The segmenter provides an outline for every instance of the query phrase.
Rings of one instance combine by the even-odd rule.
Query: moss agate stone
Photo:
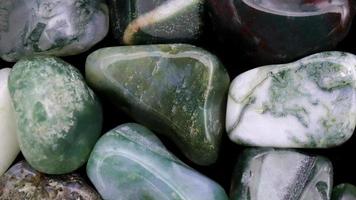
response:
[[[145,199],[164,200],[168,199],[181,200],[228,200],[224,190],[216,183],[202,175],[183,163],[167,150],[155,135],[146,128],[138,124],[129,123],[119,126],[102,136],[95,146],[90,156],[87,166],[87,174],[94,185],[103,198],[107,200],[128,200]]]
[[[7,61],[15,61],[27,55],[40,54],[59,56],[75,55],[83,52],[87,50],[105,37],[108,31],[109,24],[108,9],[103,0],[0,0],[0,57]]]
[[[220,141],[222,136],[225,111],[226,95],[229,83],[229,78],[227,73],[216,57],[201,49],[190,45],[176,44],[172,45],[158,45],[123,47],[104,48],[93,53],[88,57],[86,65],[86,79],[93,88],[107,96],[113,103],[131,116],[132,118],[158,133],[165,134],[173,140],[188,158],[197,163],[203,165],[211,164],[217,159]]]
[[[100,135],[102,123],[102,113],[101,106],[92,90],[86,85],[80,72],[69,64],[57,58],[44,56],[37,56],[20,60],[16,63],[11,72],[8,85],[15,111],[15,116],[17,124],[17,133],[22,153],[31,166],[37,170],[49,174],[60,174],[72,172],[84,164],[87,160],[92,149]]]
[[[231,192],[231,200],[318,200],[329,200],[332,188],[332,177],[333,175],[331,162],[325,158],[317,156],[311,156],[288,150],[258,149],[248,149],[241,156],[236,166],[232,181]]]
[[[8,79],[11,69],[5,68],[0,70],[0,149],[0,177],[4,173],[15,159],[20,151],[19,146],[17,139],[16,132],[16,125],[13,106],[12,107],[10,94],[8,88]]]
[[[333,189],[333,192],[331,200],[356,200],[356,187],[354,185],[348,184],[341,184],[337,186]]]
[[[32,168],[25,161],[21,161],[9,169],[4,175],[0,177],[0,199],[3,200],[70,200],[99,200],[101,199],[98,193],[88,185],[85,182],[80,176],[73,174],[58,176],[48,176],[40,173]]]
[[[204,0],[108,0],[109,4],[112,28],[113,28],[114,35],[121,43],[130,45],[135,44],[169,43],[186,42],[192,42],[200,38],[203,27],[203,22]]]
[[[309,56],[293,63],[260,67],[246,72],[236,77],[231,85],[228,98],[226,127],[231,140],[243,145],[300,148],[326,148],[340,145],[349,139],[355,130],[356,118],[356,55],[340,52],[324,52]]]
[[[289,61],[324,50],[332,48],[346,36],[350,28],[355,12],[356,1],[352,0],[208,0],[211,8],[214,23],[217,29],[229,45],[233,43],[245,52],[260,63],[277,63]]]

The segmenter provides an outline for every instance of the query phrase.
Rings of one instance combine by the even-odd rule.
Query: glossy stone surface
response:
[[[201,49],[190,45],[176,44],[172,45],[158,45],[123,47],[104,48],[96,51],[87,58],[86,69],[86,77],[88,82],[95,90],[104,94],[118,107],[127,113],[135,120],[160,134],[164,134],[174,141],[187,157],[198,164],[205,165],[213,163],[217,158],[221,135],[222,137],[225,111],[226,95],[229,83],[229,77],[225,70],[216,57]]]
[[[202,175],[183,163],[167,150],[155,135],[146,128],[138,124],[129,123],[119,126],[102,136],[95,146],[87,165],[87,174],[94,185],[103,198],[107,200],[125,199],[145,199],[164,200],[168,199],[183,200],[229,200],[222,188],[214,182]]]
[[[40,173],[30,167],[25,161],[21,161],[9,169],[4,175],[0,177],[0,199],[3,200],[70,200],[99,200],[101,199],[94,189],[87,185],[83,179],[77,175],[74,174],[58,176],[48,176]]]
[[[201,35],[203,27],[203,22],[204,0],[108,0],[109,4],[112,28],[113,28],[114,35],[121,43],[130,45],[135,44],[169,43],[186,42],[196,41]]]
[[[8,88],[8,77],[11,69],[7,68],[3,68],[5,69],[0,69],[0,177],[4,173],[15,159],[17,155],[20,151],[16,135],[16,125],[13,108],[11,104],[11,100]]]
[[[353,0],[233,0],[208,0],[210,5],[214,22],[219,33],[225,40],[228,45],[234,45],[240,48],[258,63],[262,64],[286,62],[333,47],[347,35],[354,16],[356,2]]]
[[[331,195],[333,175],[331,163],[325,158],[317,156],[311,156],[288,150],[258,149],[248,149],[240,157],[233,176],[231,190],[231,200],[307,200],[329,200]]]
[[[296,62],[283,65],[275,65],[260,67],[246,72],[236,77],[231,85],[228,98],[226,127],[231,140],[244,145],[282,147],[298,148],[302,147],[313,148],[325,148],[340,145],[349,139],[354,132],[356,121],[356,56],[347,53],[337,52],[325,52],[310,56]]]
[[[15,115],[17,123],[17,133],[22,153],[31,166],[37,170],[49,174],[59,174],[68,173],[77,169],[86,162],[92,149],[100,135],[102,123],[102,113],[101,106],[92,90],[86,85],[80,72],[69,64],[58,58],[43,56],[25,58],[16,63],[11,72],[8,85],[15,111]]]
[[[348,184],[341,184],[337,186],[333,189],[333,192],[331,200],[356,200],[356,187],[354,185]]]
[[[101,0],[0,0],[0,57],[7,61],[15,61],[25,56],[35,54],[42,54],[58,56],[76,55],[85,51],[104,38],[108,31],[109,24],[108,9],[106,4]]]

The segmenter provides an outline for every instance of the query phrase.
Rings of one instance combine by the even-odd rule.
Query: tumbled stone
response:
[[[124,1],[116,0],[108,0],[111,18],[114,35],[121,43],[130,45],[135,44],[169,43],[186,42],[192,42],[200,38],[203,27],[203,22],[204,0],[128,0]]]
[[[99,194],[87,184],[85,182],[80,176],[73,174],[58,176],[48,176],[40,173],[30,167],[25,161],[21,161],[9,169],[4,175],[0,177],[0,199],[3,200],[70,200],[101,200]]]
[[[80,72],[69,64],[58,58],[43,56],[25,58],[16,63],[11,72],[8,85],[15,111],[15,115],[17,123],[17,133],[22,153],[31,166],[37,170],[49,174],[59,174],[68,173],[77,169],[86,162],[92,149],[100,135],[102,123],[102,113],[101,106],[92,90],[86,85]]]
[[[87,165],[87,172],[88,176],[102,197],[107,200],[126,199],[147,199],[164,200],[168,199],[187,200],[229,200],[224,191],[218,184],[197,172],[179,160],[165,148],[158,138],[148,129],[138,124],[129,123],[119,126],[102,136],[95,146]]]
[[[333,189],[332,200],[356,200],[356,187],[350,184],[340,184]]]
[[[292,63],[281,65],[275,65],[260,67],[244,73],[235,78],[230,88],[227,109],[226,128],[231,140],[243,145],[298,148],[302,147],[313,148],[325,148],[340,145],[351,137],[355,129],[356,119],[356,56],[341,52],[326,52],[313,55]]]
[[[83,52],[87,50],[105,37],[108,31],[109,24],[108,9],[103,0],[0,0],[0,57],[7,61],[15,61],[27,55],[40,54],[59,56],[75,55]]]
[[[231,200],[318,200],[326,200],[330,199],[332,187],[332,175],[333,175],[331,162],[325,158],[318,156],[311,156],[288,150],[258,149],[248,149],[241,156],[236,166],[232,181],[231,194]]]
[[[8,89],[8,77],[11,69],[6,68],[0,70],[0,149],[0,177],[4,173],[15,159],[17,155],[20,151],[16,135],[16,126],[13,107],[12,108],[10,95]]]
[[[220,141],[223,131],[226,95],[229,83],[229,78],[224,68],[215,56],[199,48],[188,45],[176,44],[172,45],[157,45],[107,48],[101,49],[88,56],[86,66],[86,78],[90,85],[97,91],[108,97],[118,107],[129,114],[132,118],[158,133],[165,134],[173,140],[188,158],[197,163],[203,165],[212,164],[217,158]]]
[[[354,0],[233,0],[208,0],[212,11],[213,20],[219,35],[230,45],[234,44],[236,46],[243,49],[252,60],[261,64],[286,62],[324,50],[332,48],[346,36],[350,28],[355,12],[356,4]]]

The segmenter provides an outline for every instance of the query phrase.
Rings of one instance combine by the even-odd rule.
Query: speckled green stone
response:
[[[104,94],[118,107],[127,113],[134,119],[160,134],[165,134],[174,141],[187,157],[198,164],[205,165],[213,163],[217,158],[221,137],[223,133],[226,96],[229,83],[228,74],[215,56],[199,48],[189,45],[174,44],[170,45],[156,45],[121,47],[104,48],[96,51],[87,58],[86,67],[86,77],[88,82],[95,90]]]
[[[119,126],[102,136],[95,146],[92,152],[87,165],[87,172],[88,176],[102,197],[107,200],[212,200],[229,200],[224,191],[218,184],[197,172],[179,160],[172,154],[168,151],[154,134],[146,128],[138,124],[129,123]]]
[[[58,174],[67,173],[75,170],[86,162],[92,148],[100,135],[102,123],[102,112],[100,104],[91,89],[86,85],[80,72],[69,64],[57,58],[51,57],[40,56],[23,59],[17,62],[10,73],[8,86],[15,110],[15,115],[17,126],[17,133],[21,150],[26,159],[32,167],[41,172],[52,174]]]
[[[340,184],[333,189],[332,200],[356,200],[356,187],[354,185],[348,184]]]
[[[77,175],[73,174],[58,176],[48,176],[40,173],[30,167],[25,161],[21,161],[9,169],[4,175],[0,177],[0,199],[3,200],[100,200],[101,198],[98,193],[87,184],[85,183],[84,179]]]

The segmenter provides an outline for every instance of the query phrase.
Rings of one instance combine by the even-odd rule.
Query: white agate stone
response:
[[[323,52],[305,58],[290,64],[265,66],[250,70],[236,77],[231,85],[228,98],[226,128],[231,140],[243,145],[298,148],[306,147],[311,148],[325,148],[342,144],[350,138],[354,132],[356,121],[356,55],[340,52]]]
[[[0,69],[0,149],[0,176],[5,172],[15,159],[20,151],[19,146],[17,140],[16,132],[16,128],[13,108],[12,106],[7,84],[10,71],[10,68]]]

